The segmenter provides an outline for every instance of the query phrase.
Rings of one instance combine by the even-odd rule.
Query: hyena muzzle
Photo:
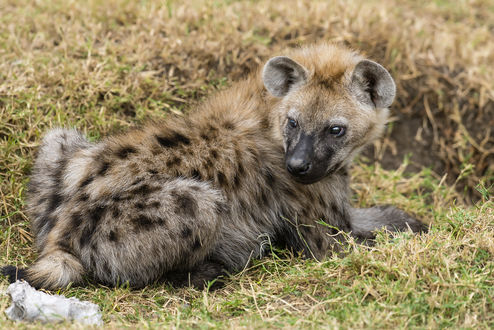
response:
[[[388,117],[388,108],[395,96],[395,85],[389,73],[381,66],[345,48],[329,44],[324,44],[297,49],[269,60],[264,67],[207,100],[204,104],[182,116],[171,115],[162,122],[148,124],[141,128],[94,143],[89,142],[75,130],[57,129],[48,133],[40,147],[29,184],[28,207],[40,257],[28,268],[4,267],[1,271],[12,279],[24,279],[36,287],[50,289],[65,287],[70,283],[81,284],[86,276],[108,285],[128,284],[138,288],[162,279],[178,285],[201,286],[223,274],[241,270],[253,258],[262,257],[269,243],[286,247],[305,256],[321,259],[336,248],[346,232],[361,240],[372,240],[376,229],[424,231],[426,227],[408,214],[391,206],[356,209],[350,206],[348,168],[357,152],[380,136]]]

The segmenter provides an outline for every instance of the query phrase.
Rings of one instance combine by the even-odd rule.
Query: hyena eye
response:
[[[289,118],[288,121],[288,125],[292,128],[296,128],[298,125],[297,121],[293,119]]]
[[[345,133],[345,127],[339,126],[331,126],[329,130],[330,134],[335,136],[336,137],[340,137],[344,135]]]

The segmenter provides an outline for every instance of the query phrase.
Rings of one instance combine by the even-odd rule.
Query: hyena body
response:
[[[241,270],[253,258],[260,257],[269,244],[279,244],[318,259],[323,258],[341,238],[339,231],[350,232],[360,239],[373,238],[373,230],[383,227],[393,230],[421,230],[421,224],[403,212],[393,208],[354,209],[350,206],[348,166],[357,151],[380,136],[388,116],[387,108],[394,98],[394,83],[384,68],[346,49],[330,45],[320,45],[293,51],[290,57],[274,57],[260,70],[216,95],[184,117],[177,116],[92,144],[74,130],[55,129],[44,138],[31,177],[28,204],[40,258],[26,270],[6,266],[2,272],[12,277],[24,278],[37,287],[53,289],[80,282],[85,274],[103,283],[113,285],[127,282],[136,288],[163,279],[179,284],[201,285],[223,273]]]

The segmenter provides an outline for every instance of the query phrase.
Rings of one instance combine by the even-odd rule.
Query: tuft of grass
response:
[[[93,140],[172,112],[182,113],[205,96],[239,78],[273,54],[287,47],[322,40],[344,43],[361,50],[390,69],[398,85],[398,98],[392,110],[395,116],[385,137],[353,167],[353,204],[363,207],[391,203],[417,216],[432,227],[429,233],[418,236],[380,232],[376,246],[364,247],[349,241],[345,252],[318,262],[273,249],[270,256],[255,262],[239,274],[231,274],[225,287],[216,291],[172,288],[160,283],[140,290],[106,287],[89,283],[84,287],[71,287],[58,293],[95,302],[101,307],[106,328],[136,327],[307,328],[405,328],[494,328],[494,219],[493,208],[494,143],[492,130],[494,102],[493,59],[494,4],[490,0],[462,1],[290,1],[125,1],[53,1],[3,0],[0,7],[0,110],[0,264],[29,265],[35,258],[24,202],[27,179],[40,138],[51,126],[76,126]],[[16,324],[6,319],[4,312],[10,303],[8,297],[0,295],[0,328],[38,328],[42,325]],[[9,284],[2,278],[0,292]],[[65,327],[81,327],[64,323]]]

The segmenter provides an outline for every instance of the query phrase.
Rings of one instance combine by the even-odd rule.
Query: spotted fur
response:
[[[386,95],[394,95],[394,85],[379,86],[381,68],[364,62],[361,56],[345,48],[325,44],[293,50],[287,58],[269,61],[266,66],[211,98],[185,116],[170,116],[163,122],[148,124],[138,129],[91,144],[76,130],[56,129],[47,134],[40,148],[30,181],[28,203],[39,256],[33,265],[21,270],[8,266],[2,271],[11,278],[22,277],[37,287],[54,289],[80,283],[85,275],[110,286],[128,282],[132,287],[140,287],[158,280],[167,280],[175,284],[200,286],[222,274],[242,270],[252,258],[258,258],[265,254],[268,243],[281,245],[310,257],[321,259],[334,249],[343,232],[351,232],[361,239],[372,239],[375,228],[386,227],[391,230],[422,230],[422,225],[404,212],[391,208],[354,209],[350,206],[348,166],[356,152],[380,136],[388,116]],[[304,140],[305,155],[317,171],[318,179],[309,184],[286,169],[294,147],[309,136],[311,140]],[[345,123],[348,132],[344,140],[326,139],[325,127],[335,118]],[[287,121],[291,115],[299,122],[298,131],[288,131]]]

